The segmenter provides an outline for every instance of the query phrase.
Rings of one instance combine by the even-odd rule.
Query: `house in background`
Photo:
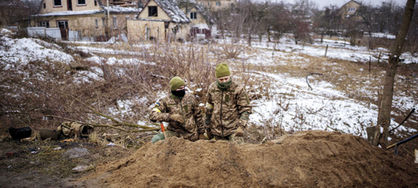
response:
[[[179,1],[169,0],[149,0],[145,5],[143,9],[139,14],[137,19],[128,20],[128,37],[129,41],[142,41],[146,40],[169,41],[180,40],[178,41],[190,40],[199,36],[203,38],[209,38],[211,35],[211,30],[207,23],[211,24],[208,15],[203,14],[203,8],[195,3],[191,3],[187,1],[177,0]]]
[[[341,19],[348,19],[354,17],[358,17],[357,14],[358,11],[361,5],[362,4],[354,0],[350,0],[350,1],[346,3],[340,8],[339,13],[341,17]]]
[[[32,16],[31,24],[32,28],[28,28],[29,34],[33,33],[38,34],[43,32],[43,35],[64,40],[86,40],[103,41],[108,39],[113,36],[121,36],[126,35],[127,29],[126,22],[127,20],[135,17],[141,10],[134,1],[124,0],[110,0],[108,5],[106,0],[42,0],[40,11],[38,14]]]
[[[206,9],[203,5],[193,2],[188,1],[190,0],[178,0],[178,5],[183,12],[187,15],[191,22],[189,24],[190,29],[189,30],[189,39],[193,40],[196,39],[198,40],[203,38],[207,39],[211,38],[212,27],[214,23],[210,16],[207,7]]]

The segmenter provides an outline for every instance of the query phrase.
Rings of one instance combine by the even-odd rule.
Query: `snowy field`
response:
[[[371,124],[376,124],[378,114],[376,105],[350,98],[348,94],[340,91],[333,83],[314,78],[310,82],[312,89],[308,87],[305,76],[298,76],[284,72],[264,70],[263,67],[276,66],[292,66],[296,65],[301,69],[309,64],[312,59],[304,57],[308,55],[316,58],[323,58],[326,44],[329,46],[327,56],[328,58],[352,61],[376,61],[375,56],[382,51],[387,59],[387,49],[368,50],[364,47],[348,45],[346,41],[326,40],[322,43],[315,41],[313,45],[297,45],[288,38],[283,38],[279,44],[265,42],[254,42],[251,48],[257,52],[244,50],[234,62],[232,70],[239,70],[239,66],[243,64],[253,66],[257,69],[247,71],[236,77],[248,76],[260,84],[247,87],[259,91],[268,89],[268,95],[261,93],[250,93],[263,95],[262,97],[252,101],[253,113],[250,117],[250,123],[260,126],[267,124],[278,126],[288,131],[313,130],[321,130],[338,131],[366,137],[365,128]],[[56,62],[67,64],[74,62],[74,55],[65,53],[60,46],[37,39],[28,38],[16,39],[9,37],[9,31],[1,29],[0,64],[3,70],[14,69],[31,61]],[[71,49],[80,50],[93,56],[83,60],[98,64],[88,70],[78,73],[78,82],[87,82],[92,79],[97,81],[104,75],[99,66],[105,62],[109,65],[132,64],[145,64],[155,66],[154,62],[146,62],[137,58],[128,56],[141,54],[143,52],[115,49],[108,45],[97,47],[100,43],[94,43],[94,47],[85,42],[80,43],[72,42],[67,44]],[[412,86],[412,93],[399,95],[395,91],[394,106],[406,112],[411,109],[417,107],[418,78],[416,77],[409,78]],[[123,100],[117,101],[118,107],[109,109],[112,114],[131,114],[133,105],[155,100],[158,98],[145,98],[140,95],[131,100]],[[416,64],[418,60],[418,54],[403,53],[404,64]],[[396,130],[415,132],[418,130],[402,126]],[[150,48],[151,44],[134,44],[138,48]],[[408,120],[415,124],[418,117],[416,113]],[[217,58],[215,54],[209,52],[208,57],[213,60]],[[362,88],[359,92],[372,93],[368,88]],[[230,40],[221,40],[220,44],[228,43]],[[391,126],[396,127],[398,122],[392,121]]]

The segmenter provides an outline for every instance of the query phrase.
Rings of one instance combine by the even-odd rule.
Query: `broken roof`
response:
[[[191,21],[189,19],[182,10],[178,7],[177,3],[173,0],[154,0],[161,9],[171,18],[173,22],[182,23],[186,22],[187,23]],[[146,7],[151,0],[149,2],[148,0]]]
[[[195,8],[198,13],[201,14],[208,24],[214,24],[214,20],[211,17],[209,12],[206,7],[198,3],[197,4],[195,0],[177,0],[177,2],[180,8],[185,9],[186,16],[190,12],[192,8]]]

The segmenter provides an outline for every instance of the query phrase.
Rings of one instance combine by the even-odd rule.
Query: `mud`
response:
[[[128,157],[115,162],[108,163],[96,168],[96,172],[79,180],[75,185],[84,186],[129,187],[402,187],[406,186],[414,188],[417,184],[417,165],[403,161],[397,156],[369,144],[362,138],[346,134],[317,131],[309,131],[295,134],[262,144],[237,144],[221,141],[214,142],[208,141],[202,141],[192,142],[177,138],[173,138],[153,144],[147,144]]]

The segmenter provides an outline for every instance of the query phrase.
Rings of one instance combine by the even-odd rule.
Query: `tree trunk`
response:
[[[252,38],[251,35],[252,33],[250,27],[248,30],[248,44],[251,48],[251,42]]]
[[[268,42],[271,42],[271,36],[270,31],[270,27],[268,27],[267,30],[267,34]]]
[[[408,0],[406,4],[405,10],[400,29],[397,35],[396,40],[394,44],[391,49],[391,54],[389,58],[389,63],[387,67],[385,76],[383,93],[381,103],[379,106],[379,111],[378,118],[377,127],[376,131],[380,131],[380,127],[383,127],[383,134],[380,140],[377,139],[373,141],[374,145],[382,144],[384,146],[388,145],[388,137],[390,122],[390,116],[392,105],[393,93],[394,79],[399,60],[405,40],[406,36],[408,32],[414,9],[415,4],[415,0]]]

